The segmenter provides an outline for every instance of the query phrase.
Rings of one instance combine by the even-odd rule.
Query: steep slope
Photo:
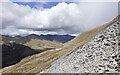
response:
[[[75,52],[59,61],[55,62],[50,68],[40,73],[96,73],[94,72],[103,73],[115,73],[120,72],[120,68],[117,66],[120,65],[120,59],[118,53],[119,53],[118,48],[119,50],[118,45],[118,34],[119,36],[118,31],[119,33],[118,29],[118,25],[120,25],[119,23],[113,23],[115,24],[111,24],[113,25],[106,28],[108,29],[106,29],[100,33],[92,40],[86,44],[82,47],[76,50]]]
[[[0,45],[2,45],[2,67],[4,67],[12,65],[19,62],[21,60],[26,57],[37,53],[37,52],[32,49],[28,47],[14,42],[9,39],[8,38],[1,35],[0,35],[2,38],[1,43],[0,41],[1,44]]]
[[[101,26],[88,31],[84,32],[81,34],[77,36],[77,37],[70,41],[66,43],[68,46],[70,45],[74,46],[72,45],[76,45],[76,43],[79,44],[82,42],[84,42],[84,43],[89,41],[94,38],[97,34],[105,29],[109,26],[116,22],[117,20],[118,22],[118,17],[115,18],[115,19],[108,23]],[[120,16],[120,15],[119,14],[119,16]]]
[[[97,28],[91,30],[83,33],[81,34],[77,37],[69,42],[65,43],[65,46],[61,48],[57,49],[49,50],[51,51],[46,51],[42,53],[34,55],[30,57],[28,57],[24,59],[19,63],[13,66],[12,66],[2,69],[3,73],[11,73],[9,72],[16,73],[39,73],[41,71],[46,69],[50,67],[58,61],[70,55],[81,47],[89,41],[91,40],[98,34],[102,31],[106,29],[107,27],[111,25],[117,21],[117,18],[114,19],[114,20],[109,23],[106,24]]]

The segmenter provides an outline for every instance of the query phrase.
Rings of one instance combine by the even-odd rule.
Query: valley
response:
[[[36,54],[49,50],[55,49],[57,48],[61,48],[63,45],[64,44],[56,41],[52,41],[41,39],[38,35],[32,34],[25,37],[19,36],[12,37],[8,37],[0,35],[1,38],[2,36],[2,41],[0,41],[2,48],[2,59],[3,57],[2,63],[3,63],[2,67],[6,67],[12,65],[13,65],[21,61],[23,58]]]

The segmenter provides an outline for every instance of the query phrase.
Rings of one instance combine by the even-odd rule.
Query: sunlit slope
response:
[[[64,47],[59,50],[55,50],[55,49],[48,51],[46,51],[42,53],[34,55],[30,57],[28,57],[24,59],[19,63],[10,67],[9,67],[2,69],[4,73],[11,73],[9,72],[16,73],[39,73],[39,72],[48,68],[51,67],[52,64],[51,63],[58,59],[64,58],[64,57],[69,55],[73,52],[77,50],[77,49],[81,47],[96,36],[99,33],[105,29],[109,26],[116,22],[117,20],[117,18],[114,19],[114,20],[109,23],[106,24],[97,28],[84,32],[72,40],[66,43],[65,43]]]
[[[9,43],[10,39],[8,39],[8,38],[1,35],[0,36],[1,40],[0,38],[0,43],[3,44],[3,43],[9,46],[11,45]]]
[[[30,41],[24,44],[25,45],[32,48],[32,49],[39,50],[49,50],[62,47],[64,45],[62,43],[55,41],[44,40],[43,38],[43,40],[37,39],[31,39]]]

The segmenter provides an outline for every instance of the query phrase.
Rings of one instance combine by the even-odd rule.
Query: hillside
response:
[[[2,67],[6,67],[17,63],[19,62],[24,58],[28,56],[30,56],[34,54],[42,52],[48,50],[59,48],[63,46],[63,44],[55,41],[42,40],[38,39],[32,39],[28,42],[23,45],[24,44],[20,44],[15,42],[8,38],[4,36],[0,35],[2,38],[2,40],[0,42],[2,44],[0,44],[2,48],[2,54],[3,62]],[[20,36],[16,36],[16,38],[21,38]],[[33,36],[32,36],[31,38],[37,38]]]
[[[38,36],[40,35],[31,34],[23,37],[21,36],[17,36],[10,38],[11,40],[21,44],[24,44],[28,42],[32,39],[41,39],[39,40],[43,39]]]
[[[34,54],[39,53],[29,47],[22,45],[12,41],[6,37],[5,37],[1,35],[0,36],[2,37],[2,41],[0,43],[2,44],[0,44],[2,47],[2,67],[4,67],[12,65],[17,63],[24,58],[28,56],[30,56]]]
[[[34,55],[30,57],[28,57],[22,60],[22,61],[15,65],[2,69],[3,73],[11,73],[9,72],[16,73],[39,73],[39,72],[51,67],[53,65],[58,61],[63,60],[61,59],[65,58],[70,55],[74,52],[80,48],[95,37],[95,36],[99,34],[103,31],[108,27],[115,23],[116,21],[117,23],[117,18],[114,19],[114,20],[109,23],[106,24],[97,28],[84,32],[72,40],[64,44],[64,47],[58,49],[54,49],[49,51],[46,51],[42,53]]]
[[[62,43],[55,41],[44,40],[36,39],[31,39],[30,41],[24,44],[25,45],[29,47],[38,51],[42,51],[54,49],[62,47],[64,45]]]
[[[10,38],[9,39],[16,42],[20,44],[22,44],[31,48],[35,50],[35,51],[42,52],[44,51],[53,49],[58,48],[63,46],[63,44],[59,42],[53,40],[53,41],[46,40],[40,36],[35,34],[31,34],[29,35],[22,37],[24,36],[17,36]]]
[[[42,73],[116,73],[120,72],[120,66],[119,68],[120,62],[120,56],[119,58],[120,53],[118,49],[119,49],[118,46],[118,36],[120,36],[119,34],[118,27],[120,25],[119,23],[116,23],[112,24],[112,25],[108,27],[97,35],[97,36],[82,47],[76,50],[75,52],[68,56],[54,63],[53,64],[50,68],[46,70],[41,72]]]

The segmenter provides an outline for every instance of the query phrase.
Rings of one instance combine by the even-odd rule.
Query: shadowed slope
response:
[[[1,36],[2,38],[1,44],[2,46],[2,67],[4,67],[12,65],[17,63],[24,58],[28,56],[30,56],[37,53],[37,52],[32,49],[28,47],[14,42],[7,38],[8,37]]]

